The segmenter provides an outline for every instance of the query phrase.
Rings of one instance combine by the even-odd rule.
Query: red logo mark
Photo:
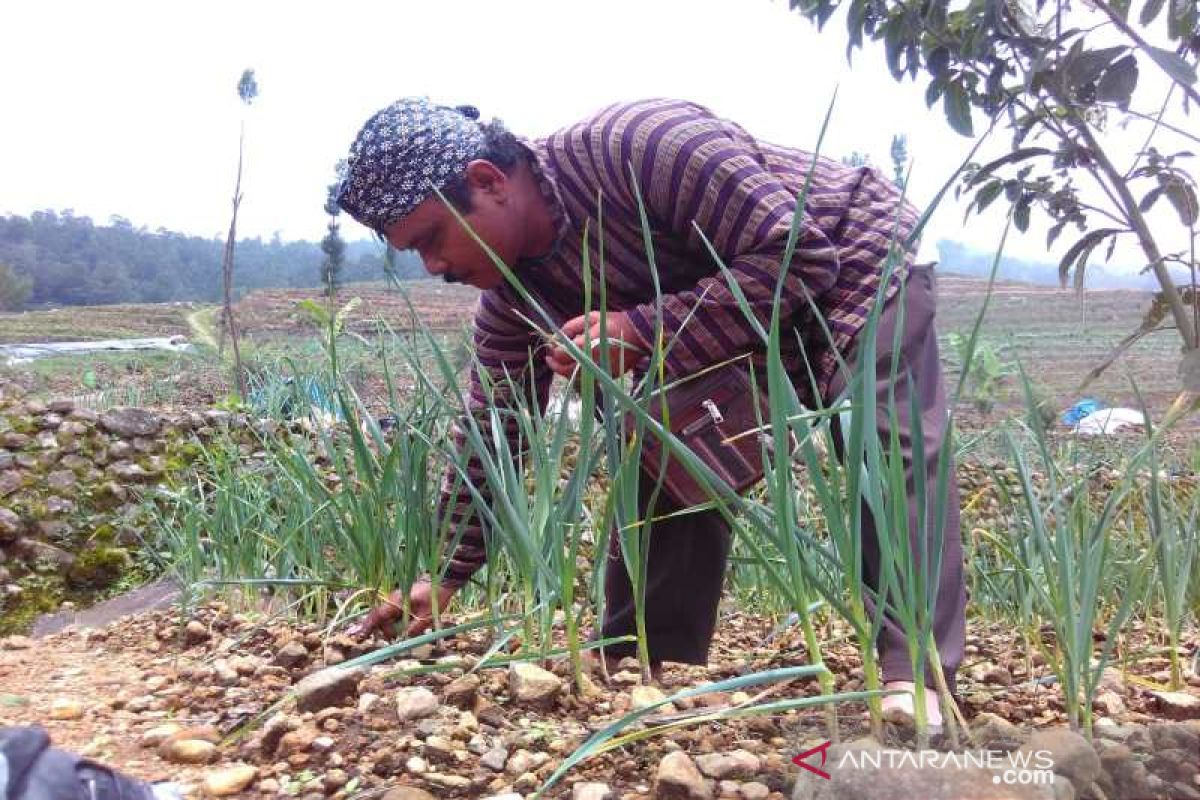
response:
[[[831,779],[831,775],[823,770],[808,763],[805,759],[816,753],[820,752],[820,766],[823,767],[826,762],[828,748],[831,746],[831,741],[826,741],[820,745],[798,754],[792,758],[792,763],[799,767],[806,769],[827,780]]]

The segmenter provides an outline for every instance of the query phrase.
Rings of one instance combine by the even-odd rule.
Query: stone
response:
[[[0,650],[30,650],[34,644],[34,640],[26,636],[7,636],[4,638],[0,639]]]
[[[287,669],[293,669],[304,664],[308,658],[308,650],[300,640],[292,640],[283,646],[276,654],[272,663]]]
[[[190,620],[185,627],[184,634],[185,645],[192,646],[207,641],[210,636],[208,629],[205,625],[197,620]]]
[[[78,481],[74,473],[69,470],[59,470],[50,473],[45,479],[49,488],[55,491],[62,492],[72,491],[77,485]]]
[[[660,760],[655,777],[654,796],[657,800],[710,800],[713,795],[696,765],[683,750],[670,752]]]
[[[561,678],[546,670],[531,663],[515,663],[510,666],[508,674],[508,686],[510,694],[516,702],[528,705],[547,705],[553,702],[563,688]]]
[[[47,514],[58,516],[73,513],[77,508],[76,504],[72,501],[58,496],[52,495],[45,500]]]
[[[9,450],[18,451],[27,447],[32,440],[30,436],[13,431],[8,431],[0,435],[0,445]]]
[[[65,542],[70,538],[71,528],[67,522],[56,520],[42,519],[36,522],[35,529],[37,533],[43,540]],[[56,554],[53,558],[60,563],[68,563]],[[75,555],[68,553],[73,562]]]
[[[454,735],[463,737],[479,729],[479,724],[477,719],[473,713],[469,711],[462,711],[459,716]]]
[[[1150,693],[1155,699],[1158,710],[1168,719],[1177,720],[1200,719],[1200,696],[1184,691],[1154,691]]]
[[[382,800],[437,800],[436,797],[423,789],[412,786],[397,786],[390,789],[382,795]]]
[[[422,775],[429,771],[429,764],[425,759],[418,756],[413,756],[406,760],[405,765],[405,769],[411,774],[418,775]]]
[[[666,695],[656,687],[648,685],[634,686],[630,691],[631,709],[636,710],[657,706],[656,710],[662,713],[671,713],[675,708],[669,704],[660,705],[666,700]]]
[[[1124,742],[1137,731],[1141,729],[1131,725],[1120,725],[1108,718],[1100,718],[1095,720],[1093,732],[1095,736],[1101,739],[1118,742]]]
[[[596,782],[583,782],[573,785],[571,800],[613,800],[614,794],[612,790],[607,784]]]
[[[17,541],[14,546],[27,562],[41,562],[50,564],[60,569],[69,569],[75,562],[75,556],[51,544],[34,539],[22,538]]]
[[[50,402],[47,407],[50,412],[61,415],[69,415],[76,410],[76,405],[74,401],[70,399],[57,399]]]
[[[1054,728],[1034,732],[1018,752],[1030,753],[1033,758],[1040,751],[1046,751],[1053,763],[1053,771],[1070,779],[1077,793],[1082,794],[1101,773],[1100,759],[1092,745],[1078,733],[1065,728]]]
[[[53,431],[42,431],[36,435],[35,440],[36,447],[40,450],[47,451],[56,450],[59,446],[58,439]]]
[[[21,488],[23,484],[23,480],[20,473],[16,470],[11,469],[0,472],[0,497],[4,497],[11,494]]]
[[[107,481],[97,486],[94,492],[94,496],[103,503],[115,505],[119,505],[125,502],[128,496],[128,491],[122,486],[114,481]]]
[[[131,444],[123,441],[118,441],[112,443],[108,448],[106,455],[107,460],[114,462],[123,461],[129,459],[135,452]]]
[[[143,733],[139,740],[141,746],[145,748],[157,748],[168,739],[177,735],[182,729],[180,725],[173,723],[169,723],[151,728]]]
[[[346,705],[358,696],[358,683],[363,674],[363,670],[347,669],[330,667],[306,676],[294,686],[298,710],[302,712],[314,712],[328,707]]]
[[[257,776],[259,770],[254,766],[243,764],[238,764],[210,772],[205,775],[202,782],[202,788],[205,795],[212,797],[223,797],[237,794],[247,788]]]
[[[311,749],[315,740],[320,736],[320,732],[312,725],[302,724],[297,728],[284,733],[280,739],[276,749],[278,754],[284,757],[295,754],[304,753]]]
[[[770,794],[770,790],[767,785],[756,781],[751,781],[741,784],[739,791],[741,796],[745,800],[766,800]]]
[[[8,508],[0,507],[0,544],[5,544],[13,542],[21,535],[24,526],[21,519],[15,512]]]
[[[1193,785],[1200,774],[1200,759],[1195,751],[1188,751],[1177,749],[1168,749],[1155,752],[1150,762],[1150,768],[1164,780],[1180,782]]]
[[[456,761],[456,749],[452,741],[442,736],[432,735],[426,738],[424,744],[424,752],[431,760],[446,763],[452,763]]]
[[[977,715],[970,723],[970,729],[975,741],[980,747],[1000,749],[1006,746],[1015,747],[1024,741],[1026,735],[1015,725],[1002,717],[991,713],[984,712]]]
[[[83,705],[80,701],[73,698],[58,698],[52,701],[49,713],[50,720],[77,720],[82,718],[84,714],[84,709]]]
[[[435,786],[441,787],[454,792],[462,792],[471,787],[471,779],[462,776],[446,774],[431,773],[426,776],[427,781]]]
[[[1190,726],[1186,724],[1158,724],[1147,727],[1154,749],[1158,750],[1175,749],[1200,753],[1200,726]]]
[[[758,772],[761,767],[761,759],[743,748],[728,752],[711,753],[698,756],[695,761],[701,773],[716,780],[747,778]]]
[[[505,765],[505,772],[511,775],[520,775],[535,769],[538,765],[536,755],[525,749],[519,749],[508,759]]]
[[[481,681],[480,677],[474,673],[469,673],[454,680],[442,690],[442,695],[445,702],[454,706],[465,709],[469,709],[473,707]]]
[[[395,705],[399,721],[405,722],[430,716],[436,712],[439,706],[438,698],[428,689],[424,687],[406,687],[397,691]]]
[[[38,423],[39,427],[43,430],[56,430],[63,424],[63,418],[60,414],[48,413],[41,418]]]
[[[172,763],[193,765],[210,763],[216,760],[219,754],[217,746],[211,742],[195,739],[179,739],[173,741],[169,741],[160,748],[160,755],[166,760]]]
[[[283,737],[289,732],[298,728],[300,724],[299,720],[295,718],[282,713],[277,713],[269,719],[264,727],[259,743],[259,747],[264,754],[271,755],[275,753]]]
[[[129,461],[118,461],[108,466],[108,472],[115,478],[128,483],[138,483],[146,481],[151,476],[139,465]]]
[[[480,757],[480,763],[485,767],[495,772],[503,772],[508,758],[508,752],[504,748],[498,747],[489,750]]]
[[[1129,748],[1120,744],[1106,746],[1100,754],[1101,768],[1108,777],[1118,797],[1148,797],[1153,795],[1149,781],[1150,774],[1143,762],[1136,758]]]
[[[144,409],[127,407],[110,409],[101,415],[99,419],[100,427],[113,434],[126,439],[141,437],[154,436],[159,432],[161,425],[161,417]]]
[[[494,728],[504,728],[507,724],[507,717],[504,710],[500,705],[484,700],[481,698],[477,704],[475,711],[476,716],[479,722],[490,726]]]
[[[1168,791],[1172,794],[1168,795],[1174,800],[1200,800],[1200,789],[1195,788],[1182,782],[1177,781],[1169,785]]]
[[[328,771],[322,779],[322,784],[326,794],[332,794],[343,787],[349,782],[350,778],[349,774],[344,770],[335,768]]]
[[[1114,667],[1105,667],[1101,674],[1101,678],[1097,686],[1098,693],[1108,691],[1114,692],[1119,695],[1124,695],[1126,691],[1126,686],[1125,681],[1120,670]]]

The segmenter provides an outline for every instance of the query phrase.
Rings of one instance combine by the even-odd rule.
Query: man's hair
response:
[[[508,131],[500,120],[494,119],[489,123],[479,123],[486,140],[485,147],[473,158],[490,161],[507,175],[511,175],[516,166],[527,158],[527,150],[510,131]],[[471,202],[467,178],[465,173],[445,184],[441,192],[461,214],[468,214],[473,210]]]

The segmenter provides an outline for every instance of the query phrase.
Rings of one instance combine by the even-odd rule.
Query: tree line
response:
[[[0,310],[11,310],[57,305],[89,305],[183,301],[213,302],[220,300],[223,242],[219,237],[205,238],[160,228],[153,232],[114,215],[105,226],[70,210],[33,212],[29,217],[16,215],[0,216]],[[322,285],[322,265],[327,256],[316,242],[282,240],[277,236],[267,241],[257,238],[241,239],[237,245],[236,292],[278,287],[313,287]],[[416,253],[394,253],[389,266],[381,243],[365,240],[347,243],[338,282],[383,279],[386,267],[402,280],[426,275]]]

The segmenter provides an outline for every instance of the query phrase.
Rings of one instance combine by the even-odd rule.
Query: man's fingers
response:
[[[575,366],[575,362],[567,355],[562,351],[556,349],[546,356],[545,361],[552,371],[565,377],[569,377]]]
[[[591,323],[591,318],[594,311],[590,313],[573,318],[564,323],[560,329],[560,331],[565,337],[573,339],[584,331],[587,326]]]

